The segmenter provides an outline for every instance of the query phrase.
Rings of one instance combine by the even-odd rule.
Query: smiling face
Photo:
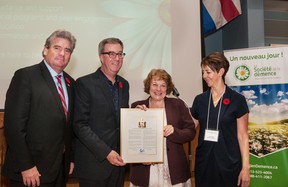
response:
[[[112,58],[108,55],[110,54],[100,54],[99,57],[100,55],[101,65],[102,63],[101,69],[105,75],[109,78],[115,78],[115,77],[121,68],[123,63],[123,58],[119,57],[119,55],[116,55],[115,58]],[[103,52],[107,52],[122,53],[123,51],[123,49],[121,45],[119,44],[106,44],[104,47],[104,48]]]
[[[223,84],[223,78],[222,78],[224,70],[225,69],[221,68],[218,73],[215,69],[214,71],[208,66],[202,66],[202,73],[203,79],[204,79],[208,86],[209,87],[214,87],[220,84]]]
[[[155,77],[153,77],[151,81],[150,86],[149,93],[152,99],[156,101],[160,101],[164,99],[166,95],[167,89],[167,85],[165,81],[163,80],[158,79]]]
[[[62,38],[54,38],[51,42],[51,43],[50,47],[44,46],[43,53],[44,58],[45,60],[54,71],[58,73],[58,74],[62,72],[68,64],[72,53],[72,46],[70,41],[66,39]]]

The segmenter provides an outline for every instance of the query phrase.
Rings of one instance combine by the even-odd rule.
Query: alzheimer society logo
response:
[[[235,76],[238,80],[242,81],[246,81],[250,76],[250,70],[247,66],[243,65],[242,65],[240,66],[239,66],[236,68],[234,74],[235,72]]]

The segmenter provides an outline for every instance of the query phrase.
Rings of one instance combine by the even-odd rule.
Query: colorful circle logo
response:
[[[246,81],[250,76],[250,70],[247,66],[243,65],[239,66],[235,69],[235,75],[238,80],[242,81]]]

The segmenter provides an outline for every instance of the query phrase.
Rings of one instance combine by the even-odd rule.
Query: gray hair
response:
[[[68,39],[66,40],[70,41],[71,45],[72,45],[71,52],[72,53],[75,47],[76,43],[76,39],[69,31],[63,30],[58,30],[54,31],[46,40],[45,45],[46,48],[50,48],[51,47],[51,43],[55,38],[59,38]]]
[[[120,44],[123,50],[124,48],[123,42],[119,39],[117,38],[107,38],[103,40],[99,43],[98,48],[98,53],[99,55],[104,52],[104,48],[106,44]]]

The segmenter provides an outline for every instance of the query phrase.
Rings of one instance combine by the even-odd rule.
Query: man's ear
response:
[[[101,65],[102,63],[103,65],[103,55],[100,54],[99,57]]]
[[[43,57],[44,56],[46,56],[48,51],[48,49],[45,45],[42,52]]]

